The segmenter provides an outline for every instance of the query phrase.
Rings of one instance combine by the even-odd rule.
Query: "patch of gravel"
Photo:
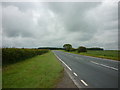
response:
[[[58,84],[57,84],[56,88],[78,88],[76,86],[71,79],[65,70],[64,69],[64,74],[62,78]]]

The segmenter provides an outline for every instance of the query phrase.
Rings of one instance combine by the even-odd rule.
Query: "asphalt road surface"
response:
[[[118,63],[119,61],[110,60],[98,58],[87,56],[79,55],[65,52],[59,51],[53,51],[56,56],[62,61],[62,64],[63,62],[72,74],[73,72],[74,77],[78,82],[81,86],[83,88],[118,88]]]

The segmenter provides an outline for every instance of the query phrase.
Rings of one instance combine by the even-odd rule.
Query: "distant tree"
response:
[[[64,44],[63,47],[66,51],[71,51],[72,49],[72,45],[70,44]]]
[[[78,47],[78,53],[83,52],[87,52],[87,48],[83,46],[79,46],[81,47]]]
[[[55,50],[63,50],[63,48],[53,47],[40,47],[37,49],[44,49]]]

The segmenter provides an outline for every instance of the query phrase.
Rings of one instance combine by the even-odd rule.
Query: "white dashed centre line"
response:
[[[95,64],[100,64],[93,61],[90,61]]]
[[[99,65],[109,68],[116,70],[119,70],[116,68],[112,67],[102,64]]]
[[[85,81],[81,80],[81,81],[85,86],[89,86],[88,85]]]
[[[114,70],[118,70],[118,69],[113,67],[102,64],[92,61],[91,60],[92,63],[103,66]]]

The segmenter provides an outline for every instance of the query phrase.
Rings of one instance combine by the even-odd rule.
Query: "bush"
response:
[[[25,59],[33,57],[37,55],[40,55],[48,52],[48,50],[44,50],[32,49],[26,49],[22,48],[24,49],[12,48],[2,48],[2,63],[3,65],[15,63],[19,61],[25,60]]]
[[[86,47],[80,46],[78,49],[78,53],[83,52],[87,52],[87,51]]]

